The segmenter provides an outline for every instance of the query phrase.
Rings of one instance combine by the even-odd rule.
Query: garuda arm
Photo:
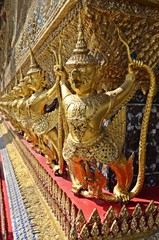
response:
[[[46,91],[43,97],[43,99],[46,103],[47,104],[51,104],[57,93],[56,90],[56,82],[53,86],[53,87]]]
[[[109,119],[115,114],[124,106],[127,104],[127,103],[133,96],[136,92],[138,90],[139,86],[138,82],[136,80],[136,73],[134,72],[129,72],[126,77],[125,81],[124,82],[121,86],[116,89],[112,91],[107,92],[106,95],[107,95],[111,98],[110,99],[109,109],[108,109],[106,118]]]
[[[106,117],[107,120],[114,116],[113,121],[108,125],[107,130],[109,133],[111,135],[116,139],[118,147],[121,150],[123,146],[125,140],[126,124],[126,104],[132,97],[135,93],[138,87],[138,84],[136,84],[136,75],[132,72],[128,74],[127,74],[126,78],[124,82],[120,87],[113,91],[107,92],[106,94],[110,96],[110,101],[109,108],[107,112]]]

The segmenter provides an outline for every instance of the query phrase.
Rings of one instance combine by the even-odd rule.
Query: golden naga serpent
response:
[[[145,170],[146,150],[146,139],[148,127],[150,116],[151,109],[153,100],[155,93],[156,83],[155,76],[151,67],[145,64],[143,64],[142,67],[146,70],[150,77],[150,84],[148,94],[147,96],[145,108],[142,122],[140,135],[139,146],[139,168],[137,180],[136,184],[129,194],[130,198],[131,199],[137,195],[141,190],[144,183]],[[130,50],[128,45],[122,38],[120,34],[119,29],[117,29],[119,37],[119,38],[123,43],[126,47],[129,61],[130,63],[134,61],[132,59],[131,57]]]
[[[155,93],[156,83],[155,76],[153,72],[151,67],[145,64],[142,64],[142,67],[145,68],[150,77],[150,84],[148,93],[146,101],[144,113],[142,122],[140,135],[139,146],[139,168],[137,180],[136,184],[133,189],[129,192],[129,200],[138,195],[142,188],[144,183],[145,170],[146,150],[146,139],[148,127],[150,116],[151,109],[153,100]],[[128,44],[123,40],[121,36],[118,27],[117,30],[119,38],[123,43],[126,47],[128,56],[128,59],[130,63],[133,63],[133,61],[131,57],[130,50]],[[120,200],[114,195],[109,195],[105,193],[104,192],[101,196],[101,198],[107,201],[119,202],[118,201]],[[154,67],[156,64],[156,63],[152,66]]]

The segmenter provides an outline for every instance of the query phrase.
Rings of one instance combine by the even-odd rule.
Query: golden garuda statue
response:
[[[64,133],[62,137],[62,129],[59,135],[61,142],[59,141],[59,150],[64,159],[67,163],[72,183],[72,191],[77,194],[90,198],[100,198],[109,201],[127,201],[139,193],[142,187],[144,180],[146,145],[146,136],[150,112],[155,89],[155,77],[150,67],[139,61],[131,61],[128,65],[128,72],[125,80],[121,86],[114,90],[108,91],[98,91],[98,87],[100,83],[102,68],[102,64],[92,55],[87,47],[84,37],[81,19],[79,17],[78,38],[73,54],[66,63],[65,67],[62,66],[61,53],[61,48],[56,57],[57,65],[53,66],[57,80],[56,85],[59,104],[59,112],[61,116],[61,121],[59,117],[59,124],[63,123]],[[133,189],[129,191],[133,176],[133,163],[134,153],[127,160],[122,151],[125,137],[125,109],[124,107],[134,94],[139,86],[137,79],[138,74],[141,68],[145,68],[150,78],[150,84],[141,131],[141,136],[139,146],[139,170],[137,182]],[[113,191],[113,195],[108,194],[104,191],[106,184],[106,179],[100,169],[101,164],[108,165],[116,174],[117,183]],[[63,172],[64,166],[59,159],[60,171]],[[110,124],[106,124],[109,119],[113,119]],[[65,139],[63,144],[62,139]]]

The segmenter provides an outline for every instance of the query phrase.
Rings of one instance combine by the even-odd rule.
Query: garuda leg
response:
[[[120,157],[120,158],[113,163],[109,165],[111,169],[115,172],[117,180],[117,182],[116,186],[115,186],[113,191],[115,195],[119,200],[124,202],[129,200],[129,193],[128,191],[130,186],[132,182],[133,176],[133,168],[134,152],[127,161],[123,153]]]

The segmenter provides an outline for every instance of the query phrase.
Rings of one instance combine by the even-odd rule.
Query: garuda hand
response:
[[[59,77],[59,80],[65,81],[67,77],[67,74],[65,69],[63,67],[62,70],[60,65],[55,65],[54,68],[55,75],[58,79]]]
[[[142,61],[134,60],[130,63],[129,63],[128,67],[128,71],[129,73],[133,73],[133,74],[137,75],[139,71],[142,67],[143,66],[143,62]]]

